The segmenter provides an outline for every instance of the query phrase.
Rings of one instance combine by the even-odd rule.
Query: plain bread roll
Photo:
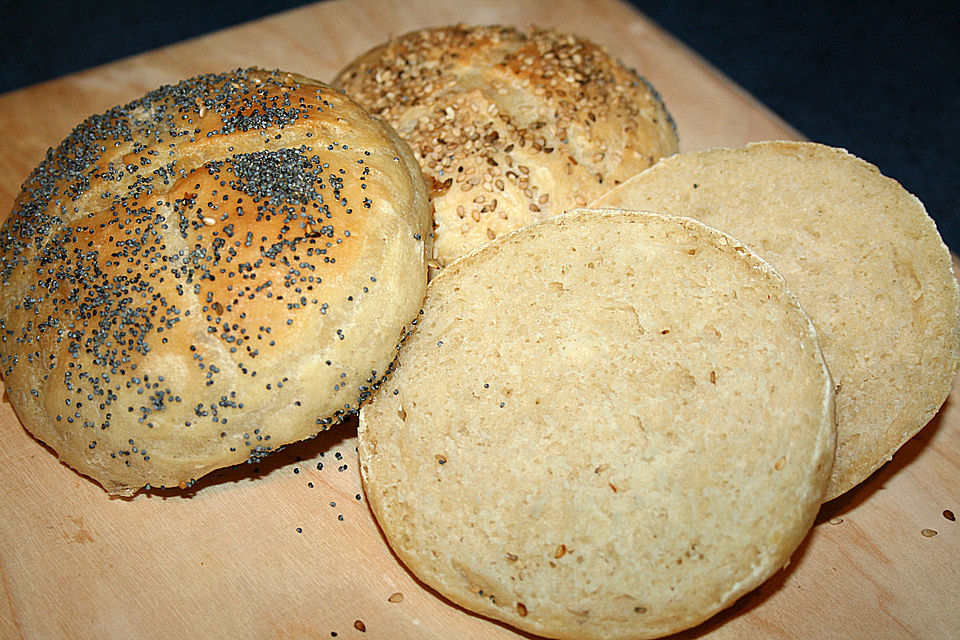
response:
[[[424,312],[399,355],[396,368],[361,411],[359,433],[361,471],[369,503],[392,548],[413,573],[455,603],[536,634],[573,640],[654,638],[691,627],[729,605],[783,567],[812,524],[829,477],[835,442],[832,386],[812,324],[771,267],[734,240],[693,220],[632,212],[581,210],[512,232],[448,266],[429,284]]]
[[[692,217],[726,232],[752,248],[782,274],[816,325],[825,357],[837,387],[838,451],[827,499],[837,497],[867,478],[933,417],[950,392],[960,358],[960,299],[949,253],[921,202],[874,166],[840,149],[804,142],[764,142],[741,149],[719,149],[677,155],[636,176],[596,201],[594,205],[656,211]]]

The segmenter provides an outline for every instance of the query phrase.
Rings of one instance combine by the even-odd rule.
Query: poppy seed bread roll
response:
[[[659,637],[693,626],[726,607],[780,569],[811,527],[829,477],[835,442],[832,384],[812,324],[775,270],[733,239],[693,220],[633,212],[579,210],[514,231],[451,264],[430,282],[422,317],[402,348],[394,371],[360,412],[359,457],[367,499],[392,548],[414,574],[457,604],[538,635],[575,640],[629,640]]]
[[[216,468],[257,459],[282,445],[311,436],[354,412],[394,359],[399,335],[422,305],[429,252],[430,212],[425,183],[408,146],[388,127],[335,89],[300,76],[249,69],[202,76],[160,88],[135,101],[85,120],[43,161],[26,182],[0,237],[0,368],[10,399],[25,427],[70,466],[97,481],[111,494],[130,495],[142,486],[182,486]]]
[[[715,149],[676,155],[639,174],[597,200],[595,206],[655,211],[692,217],[743,241],[779,271],[816,325],[826,361],[837,384],[837,455],[826,499],[835,498],[858,484],[891,458],[902,445],[932,419],[949,394],[960,363],[960,295],[948,251],[920,201],[872,165],[840,149],[807,142],[761,142],[739,149]]]
[[[500,234],[584,204],[678,148],[675,126],[655,90],[641,77],[608,54],[603,48],[578,37],[535,28],[524,31],[501,26],[429,28],[404,35],[365,53],[340,72],[334,82],[371,111],[391,123],[410,144],[432,186],[436,226],[434,252],[440,266]]]

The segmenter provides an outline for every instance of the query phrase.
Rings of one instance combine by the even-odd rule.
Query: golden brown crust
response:
[[[540,29],[521,31],[507,27],[455,27],[422,30],[404,35],[366,53],[339,73],[334,83],[393,126],[410,143],[432,185],[436,224],[435,255],[441,265],[502,233],[584,204],[659,159],[677,151],[676,130],[659,97],[649,84],[597,46],[578,37]]]
[[[425,287],[430,225],[426,188],[408,146],[389,128],[340,93],[316,81],[280,72],[242,70],[203,76],[161,88],[136,101],[85,121],[31,174],[0,237],[3,288],[0,292],[0,368],[15,408],[27,429],[54,449],[70,465],[98,481],[110,492],[128,494],[143,486],[185,484],[215,468],[259,458],[282,445],[314,434],[354,411],[391,362],[400,330],[418,311]]]

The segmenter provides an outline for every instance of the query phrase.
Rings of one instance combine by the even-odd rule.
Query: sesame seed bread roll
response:
[[[0,236],[0,368],[10,399],[24,426],[70,466],[100,483],[111,494],[130,495],[143,486],[183,486],[216,468],[257,459],[287,443],[310,437],[351,413],[389,368],[402,328],[419,312],[425,290],[431,216],[425,182],[408,146],[388,127],[335,89],[300,76],[252,69],[189,79],[83,121],[30,175]]]
[[[840,149],[803,142],[764,142],[741,149],[717,149],[675,156],[636,176],[599,199],[595,205],[654,211],[690,216],[726,232],[752,248],[782,274],[817,327],[826,361],[837,384],[838,448],[827,499],[837,497],[867,478],[933,417],[949,394],[960,356],[960,328],[958,288],[948,251],[920,201],[870,164]]]
[[[394,39],[362,55],[340,72],[333,82],[375,114],[387,120],[410,143],[431,185],[435,212],[435,257],[440,266],[505,232],[585,204],[662,157],[678,151],[675,126],[656,92],[645,80],[596,45],[578,37],[535,28],[524,31],[502,26],[466,27],[460,26],[421,30]]]
[[[506,235],[446,267],[429,285],[423,314],[400,354],[394,372],[361,410],[359,436],[360,467],[369,503],[392,548],[412,572],[457,604],[535,634],[573,640],[654,638],[694,626],[729,605],[783,567],[812,524],[829,477],[835,442],[832,384],[812,324],[772,268],[734,240],[693,220],[632,212],[578,210]]]

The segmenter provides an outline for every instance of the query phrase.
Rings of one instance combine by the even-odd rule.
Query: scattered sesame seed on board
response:
[[[925,528],[921,530],[921,535],[928,538],[931,538],[937,535],[937,531],[927,528]]]
[[[395,592],[387,598],[388,602],[395,603],[400,603],[403,599],[403,594],[399,592]]]

